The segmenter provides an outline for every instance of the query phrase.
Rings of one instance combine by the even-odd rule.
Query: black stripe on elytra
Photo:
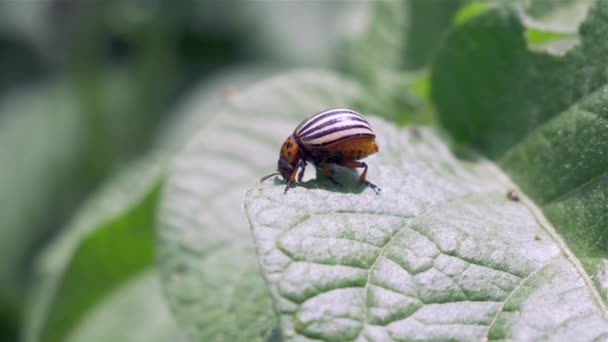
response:
[[[329,116],[343,114],[350,114],[355,115],[362,118],[362,116],[356,112],[344,109],[337,108],[335,109],[327,110],[320,113],[318,113],[312,116],[313,120],[307,120],[304,124],[299,130],[302,131],[306,129],[315,123]]]
[[[368,130],[372,133],[371,129],[368,126],[364,125],[348,125],[344,126],[340,126],[336,127],[323,131],[311,135],[301,136],[302,141],[308,141],[316,139],[324,136],[329,134],[355,128],[364,128]]]
[[[340,122],[347,121],[354,121],[363,122],[369,125],[369,123],[364,119],[359,117],[347,116],[344,116],[333,119],[332,119],[318,126],[313,128],[309,128],[305,131],[300,131],[300,136],[305,137],[310,136],[308,135],[314,134],[325,128]]]

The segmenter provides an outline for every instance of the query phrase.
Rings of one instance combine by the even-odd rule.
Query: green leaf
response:
[[[5,302],[20,307],[26,281],[37,249],[64,223],[76,204],[95,184],[93,173],[107,174],[110,162],[102,165],[100,169],[95,169],[97,155],[90,153],[89,115],[84,114],[77,101],[77,93],[69,80],[58,78],[47,80],[6,93],[0,100],[0,162],[3,166],[0,171],[0,312]],[[118,159],[124,156],[128,132],[136,130],[142,134],[146,131],[137,120],[124,120],[124,106],[134,86],[114,72],[107,72],[99,81],[110,104],[103,113],[109,127],[100,139],[99,144],[113,145],[121,156],[113,155]]]
[[[78,196],[83,185],[82,177],[74,172],[82,165],[83,143],[84,138],[81,131],[83,120],[72,97],[74,93],[64,81],[57,80],[36,86],[12,91],[4,95],[0,102],[0,162],[3,166],[0,170],[0,302],[20,307],[30,258],[35,246],[48,231],[55,221],[59,221],[73,199]],[[4,311],[4,305],[0,305],[0,311]]]
[[[572,48],[563,57],[528,50],[522,20],[515,10],[508,8],[497,9],[475,18],[456,29],[449,36],[434,65],[432,79],[434,99],[440,114],[441,123],[461,142],[472,145],[497,162],[545,213],[569,246],[583,263],[601,291],[605,293],[604,264],[608,254],[606,197],[608,199],[608,146],[608,65],[605,57],[608,53],[608,45],[603,44],[608,33],[608,0],[596,1],[579,30],[580,44]]]
[[[165,123],[166,128],[147,157],[131,164],[129,168],[116,175],[77,211],[75,216],[63,232],[40,257],[36,285],[31,291],[27,318],[25,326],[26,341],[44,341],[62,340],[68,336],[95,333],[89,329],[96,319],[103,319],[115,305],[105,301],[110,296],[130,301],[126,283],[154,265],[156,203],[164,168],[177,149],[181,148],[195,130],[213,117],[222,103],[231,100],[225,93],[227,87],[241,86],[250,82],[266,70],[251,66],[235,68],[233,72],[221,72],[200,85],[176,110],[175,118]],[[120,329],[116,334],[126,333],[120,340],[129,340],[136,337],[133,332]],[[151,304],[163,301],[159,298],[149,298]],[[148,281],[142,281],[140,285],[149,290]],[[116,318],[125,317],[116,311]],[[171,326],[168,322],[158,328]],[[133,306],[138,301],[133,297]],[[139,338],[147,336],[142,333]]]
[[[607,49],[603,44],[597,44],[595,39],[602,37],[607,26],[601,18],[602,8],[607,3],[602,1],[581,28],[582,45],[573,50],[564,57],[553,56],[528,50],[524,37],[524,28],[517,12],[509,8],[500,8],[477,17],[452,32],[433,66],[433,95],[439,110],[442,123],[451,129],[459,140],[481,146],[483,152],[494,158],[500,157],[508,149],[541,124],[567,108],[583,96],[595,91],[604,83],[607,76],[601,56]],[[453,88],[463,83],[468,87]],[[577,75],[576,79],[566,75]]]
[[[403,82],[404,78],[401,71],[403,64],[401,60],[407,44],[405,35],[408,27],[408,8],[406,0],[390,1],[363,2],[361,6],[361,14],[358,19],[361,33],[354,35],[344,43],[341,57],[348,69],[366,86],[366,90],[357,104],[359,110],[373,112],[384,117],[395,118],[399,117],[397,111],[405,107],[412,113],[418,99],[407,91],[408,82]]]
[[[289,65],[322,66],[330,66],[334,61],[334,57],[340,51],[337,43],[342,36],[350,34],[355,27],[342,24],[363,5],[355,2],[325,1],[299,1],[275,2],[255,1],[238,4],[229,9],[226,22],[234,22],[233,17],[237,13],[253,22],[252,28],[248,32],[248,47],[252,48],[257,55]],[[217,4],[213,4],[207,11],[211,13],[216,12]],[[218,14],[212,14],[215,19]]]
[[[580,42],[576,32],[579,25],[583,21],[592,1],[586,0],[561,0],[559,1],[539,1],[526,3],[525,11],[520,11],[520,15],[522,19],[522,23],[526,28],[525,36],[530,49],[557,55],[561,55]]]
[[[142,161],[118,175],[83,206],[66,229],[42,254],[34,283],[36,287],[32,291],[26,324],[24,330],[26,341],[62,341],[75,329],[86,314],[102,301],[104,297],[138,273],[154,264],[154,248],[155,244],[154,223],[154,213],[158,196],[160,167],[154,159]]]
[[[357,109],[384,117],[400,123],[429,123],[433,118],[429,97],[417,91],[419,83],[428,83],[428,76],[426,72],[415,71],[424,68],[437,48],[446,29],[450,27],[453,14],[463,1],[421,0],[399,1],[388,1],[362,2],[359,7],[360,15],[356,18],[360,33],[351,35],[342,48],[342,62],[339,66],[353,73],[366,89],[362,96],[356,103]]]
[[[453,20],[455,26],[459,25],[480,14],[491,8],[492,8],[492,4],[485,1],[471,1],[460,8],[455,15]]]
[[[179,102],[173,110],[174,118],[164,123],[163,128],[153,148],[170,156],[175,155],[177,151],[181,150],[188,140],[219,112],[223,105],[229,102],[245,89],[256,81],[276,72],[268,66],[250,65],[232,66],[230,69],[218,72],[210,76],[191,90]]]
[[[567,32],[576,32],[578,26],[583,21],[588,10],[595,0],[564,0],[542,1],[526,1],[522,1],[527,22],[526,25],[541,25],[554,31]],[[534,19],[534,23],[530,23],[530,19]]]
[[[395,71],[402,68],[401,56],[405,49],[407,43],[404,38],[408,25],[408,7],[406,1],[400,0],[396,1],[383,1],[366,3],[365,14],[360,20],[365,23],[364,31],[359,35],[353,38],[352,44],[347,51],[348,55],[346,57],[353,70],[366,81],[372,81],[379,69]]]
[[[270,287],[284,339],[337,341],[354,340],[447,340],[478,341],[486,339],[533,340],[590,340],[604,338],[608,332],[605,306],[577,260],[535,206],[525,198],[520,201],[511,200],[505,194],[516,186],[489,161],[473,157],[468,160],[457,159],[433,130],[420,128],[397,129],[382,121],[371,119],[381,151],[365,160],[370,167],[368,178],[383,188],[380,195],[362,187],[353,173],[341,173],[344,189],[337,189],[324,180],[309,180],[284,195],[281,181],[248,190],[244,207],[255,238],[260,263]]]
[[[118,341],[139,342],[155,342],[178,341],[182,337],[169,311],[161,290],[158,274],[154,271],[150,270],[114,290],[83,318],[78,326],[65,341],[78,342],[82,341],[93,342]]]
[[[350,47],[345,50],[347,60],[352,70],[369,80],[375,78],[374,74],[380,72],[394,72],[401,69],[416,70],[425,67],[439,46],[442,36],[451,25],[454,15],[466,0],[453,0],[448,2],[441,0],[408,0],[386,1],[367,2],[359,8],[362,13],[358,18],[361,34],[351,36]]]
[[[159,259],[163,283],[179,323],[186,328],[193,340],[201,341],[214,340],[243,341],[265,340],[276,335],[277,320],[272,308],[270,295],[258,268],[253,244],[246,220],[241,213],[242,196],[249,184],[274,171],[281,143],[300,120],[322,109],[333,106],[346,106],[362,93],[356,84],[328,72],[316,71],[298,71],[266,80],[236,95],[223,108],[195,137],[176,158],[164,190],[160,206],[159,243]]]
[[[407,41],[407,47],[403,57],[405,61],[405,66],[409,69],[414,69],[425,67],[432,58],[438,49],[447,30],[451,27],[454,17],[462,5],[468,2],[468,0],[452,0],[448,1],[440,0],[409,0],[410,25],[405,41]]]

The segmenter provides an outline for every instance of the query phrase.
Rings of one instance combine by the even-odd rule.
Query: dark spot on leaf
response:
[[[539,235],[535,235],[534,238],[537,242],[538,241],[542,240],[542,239]]]
[[[416,138],[421,138],[421,133],[420,129],[416,127],[413,127],[409,129],[411,135]]]
[[[514,201],[519,201],[520,199],[519,195],[518,194],[515,190],[512,189],[508,191],[506,195],[509,200]]]

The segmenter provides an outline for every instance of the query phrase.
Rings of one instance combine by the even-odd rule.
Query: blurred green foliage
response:
[[[178,7],[169,1],[108,1],[88,2],[59,0],[55,1],[0,2],[0,149],[0,156],[5,166],[0,173],[0,245],[2,252],[0,268],[0,336],[2,340],[12,341],[16,338],[34,258],[48,241],[67,221],[82,200],[110,175],[123,168],[127,161],[142,154],[156,137],[160,128],[172,113],[171,109],[184,91],[208,75],[231,64],[244,61],[252,63],[261,58],[254,50],[245,48],[253,19],[223,21],[210,15],[213,4],[195,1],[182,1]],[[235,3],[216,5],[222,13],[234,12]]]
[[[32,263],[39,251],[70,218],[80,202],[131,159],[144,153],[165,125],[193,129],[169,117],[177,112],[172,109],[185,91],[217,71],[236,64],[263,65],[268,70],[277,70],[289,66],[328,66],[349,65],[344,71],[358,73],[365,66],[384,64],[389,54],[395,69],[402,69],[401,60],[409,12],[425,5],[405,2],[355,4],[333,3],[257,3],[182,1],[178,6],[169,1],[119,1],[87,2],[55,0],[39,2],[0,2],[0,88],[3,92],[0,105],[2,159],[11,165],[0,174],[2,189],[0,224],[5,228],[0,232],[4,256],[0,270],[0,311],[3,339],[15,340],[27,288],[30,286]],[[366,71],[370,91],[385,83],[386,71],[378,76],[372,68]],[[66,325],[65,316],[76,315],[78,310],[70,312],[60,307],[64,314],[53,313],[51,325]],[[397,103],[395,109],[405,102],[410,113],[419,101],[408,95]],[[81,274],[74,278],[67,273],[62,285],[77,289]],[[389,53],[382,35],[387,32],[396,32],[390,40],[393,50]],[[75,297],[54,300],[73,302],[79,299]],[[429,55],[431,49],[419,48],[421,54]],[[448,23],[442,18],[437,33]],[[374,55],[377,61],[371,62],[366,51]],[[453,5],[441,15],[448,18]],[[416,66],[422,66],[422,57],[417,57]],[[204,122],[199,117],[185,122]],[[406,81],[404,87],[421,82]],[[393,99],[393,94],[375,108]],[[75,307],[83,307],[86,301],[81,301]],[[353,46],[340,44],[349,40]],[[187,132],[179,129],[173,135]],[[164,141],[181,140],[175,137]]]
[[[607,197],[608,189],[605,185],[608,166],[607,147],[608,134],[606,100],[608,77],[604,56],[608,53],[608,45],[598,43],[598,37],[608,36],[608,25],[605,20],[608,4],[602,1],[587,17],[579,32],[580,42],[563,54],[555,54],[529,50],[524,25],[519,15],[511,9],[496,10],[477,17],[450,34],[433,68],[433,95],[440,114],[440,120],[457,140],[476,146],[478,150],[497,162],[530,197],[542,208],[571,248],[582,260],[590,274],[598,274],[598,260],[608,256],[608,238],[605,233],[608,221],[601,199]],[[464,44],[471,35],[477,36],[478,47]],[[561,38],[557,33],[549,37]]]
[[[0,341],[59,341],[87,336],[103,339],[104,333],[94,329],[96,319],[125,328],[107,312],[132,305],[156,309],[143,312],[139,325],[148,320],[160,323],[145,338],[159,340],[190,330],[204,332],[204,327],[177,327],[174,316],[184,325],[183,310],[171,315],[167,302],[185,301],[195,285],[185,277],[162,279],[185,293],[166,302],[157,283],[155,219],[163,214],[156,208],[168,165],[191,136],[222,112],[247,113],[246,105],[233,100],[256,80],[298,67],[324,68],[355,80],[364,91],[349,103],[364,112],[381,116],[398,124],[420,123],[449,126],[459,142],[471,143],[494,157],[515,139],[536,125],[520,125],[506,115],[503,121],[483,117],[482,113],[511,110],[519,121],[534,117],[545,118],[570,104],[568,97],[544,96],[547,112],[534,111],[527,103],[500,99],[500,95],[544,94],[549,87],[538,88],[536,80],[520,89],[501,79],[519,78],[528,68],[518,62],[530,56],[525,43],[543,50],[573,39],[591,1],[584,0],[534,1],[403,0],[364,2],[253,1],[249,2],[184,0],[178,3],[167,0],[100,1],[48,0],[44,1],[0,1],[0,305]],[[482,24],[474,42],[456,35],[446,42],[446,32],[468,24],[468,31],[483,19],[484,11],[506,3],[517,7],[525,20],[526,41],[518,32],[491,32]],[[516,138],[495,139],[497,133],[473,125],[502,129],[509,127]],[[137,341],[134,336],[117,332],[112,338]],[[166,224],[198,226],[197,215],[192,222],[170,222]],[[263,335],[278,340],[278,330],[265,330]],[[468,89],[454,89],[453,83],[471,82]],[[519,25],[513,14],[502,19],[508,24]],[[447,94],[439,101],[431,97],[431,90]],[[186,203],[172,211],[191,210],[195,204]],[[286,85],[284,97],[297,99],[304,94],[290,94]],[[477,44],[495,47],[495,51],[477,50]],[[222,142],[211,140],[206,147],[212,149]],[[598,63],[593,73],[599,75],[604,63]],[[605,80],[589,78],[589,86]],[[561,70],[547,55],[549,66]],[[262,110],[256,114],[262,121],[267,117]],[[314,96],[329,97],[307,88]],[[197,258],[198,250],[184,251]],[[492,59],[499,52],[507,59]],[[216,203],[211,200],[202,204],[211,207]],[[456,45],[446,52],[445,44]]]

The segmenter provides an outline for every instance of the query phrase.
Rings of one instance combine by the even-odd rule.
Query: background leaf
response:
[[[284,63],[291,66],[306,66],[311,67],[330,66],[335,63],[335,58],[339,51],[339,42],[345,36],[352,33],[353,27],[341,25],[351,17],[357,14],[359,8],[366,5],[357,2],[321,1],[313,1],[267,2],[260,1],[238,4],[230,13],[239,13],[245,11],[257,25],[255,28],[256,34],[250,36],[250,44],[264,60],[270,58]],[[212,13],[216,12],[214,6]]]
[[[496,161],[513,179],[542,209],[597,282],[598,288],[604,292],[603,263],[608,254],[608,239],[605,233],[608,225],[608,212],[605,205],[608,194],[608,153],[606,147],[608,132],[606,105],[608,101],[608,70],[605,57],[608,47],[597,40],[608,35],[608,1],[597,1],[579,30],[581,42],[562,56],[530,51],[526,45],[521,17],[511,8],[496,9],[475,18],[451,32],[434,65],[432,78],[434,99],[439,111],[442,124],[462,143],[471,144]]]
[[[191,138],[197,132],[209,121],[213,119],[221,110],[222,106],[228,102],[253,83],[263,78],[278,73],[268,66],[252,65],[236,65],[208,76],[206,80],[201,82],[187,93],[173,108],[174,116],[163,123],[163,130],[159,132],[158,138],[153,147],[155,151],[161,151],[172,158]]]
[[[245,211],[250,221],[264,275],[269,283],[284,337],[288,339],[337,341],[352,340],[465,340],[500,339],[529,340],[567,338],[590,340],[604,337],[608,330],[605,306],[576,259],[531,203],[509,200],[505,194],[515,186],[489,162],[482,159],[458,160],[433,130],[424,129],[398,130],[380,120],[370,120],[379,141],[381,152],[368,158],[369,178],[384,189],[380,195],[361,187],[352,173],[342,175],[345,190],[337,191],[324,180],[311,180],[283,195],[282,184],[270,184],[250,190],[246,195]]]
[[[26,296],[25,342],[99,340],[278,340],[287,339],[368,340],[601,339],[605,337],[608,290],[606,159],[608,75],[604,61],[608,0],[599,0],[578,33],[577,28],[592,0],[470,2],[466,0],[406,0],[363,2],[252,3],[184,1],[177,7],[172,1],[90,2],[51,0],[44,3],[0,4],[0,106],[0,227],[0,341],[15,341]],[[435,123],[434,104],[441,111],[441,121],[457,142],[451,145],[434,130],[412,127],[402,132],[382,121],[372,120],[381,135],[381,154],[370,157],[370,179],[386,190],[380,196],[358,185],[353,169],[338,174],[346,188],[337,188],[309,169],[304,182],[286,196],[280,194],[281,180],[271,180],[251,191],[247,208],[259,244],[253,246],[239,205],[246,188],[275,168],[279,145],[301,119],[327,106],[347,106],[392,120],[392,124]],[[333,67],[356,79],[357,83],[324,71],[305,71],[280,75],[249,88],[249,81],[297,65]],[[158,211],[157,204],[168,164],[177,150],[181,151],[174,164]],[[173,310],[170,314],[157,282],[159,274]],[[34,256],[42,248],[35,275],[31,276]],[[159,238],[153,233],[156,215],[161,218]],[[206,80],[186,97],[181,95],[201,79]],[[237,66],[263,62],[268,68]],[[470,152],[478,148],[491,162]],[[209,71],[222,71],[211,80]]]
[[[437,0],[409,0],[410,24],[405,41],[407,41],[407,47],[405,52],[402,56],[406,68],[411,69],[421,68],[427,66],[440,46],[444,36],[453,23],[454,17],[460,7],[470,1],[466,0],[453,0],[449,1]]]
[[[158,195],[160,168],[154,161],[146,161],[119,175],[85,205],[68,227],[42,255],[36,281],[37,287],[32,293],[30,308],[25,330],[25,341],[60,341],[65,339],[73,329],[77,327],[88,311],[100,303],[103,298],[137,274],[154,264],[154,211]]]
[[[162,293],[157,272],[150,270],[117,288],[82,319],[82,321],[66,340],[75,342],[82,341],[93,342],[97,341],[101,342],[110,340],[117,341],[146,342],[187,341],[186,337],[180,334]]]
[[[525,11],[526,19],[533,18],[536,24],[540,24],[555,31],[566,32],[576,32],[579,25],[584,19],[589,8],[593,4],[594,0],[559,0],[557,1],[522,1]],[[527,25],[531,24],[527,21]]]
[[[295,127],[294,123],[326,107],[347,105],[361,93],[357,85],[328,72],[314,71],[292,72],[261,82],[231,98],[218,115],[205,126],[176,158],[163,193],[160,209],[160,225],[159,260],[163,283],[180,324],[185,327],[194,340],[224,340],[239,341],[264,340],[275,335],[276,320],[267,289],[257,267],[256,257],[246,221],[241,215],[241,198],[248,184],[275,170],[280,146],[284,139]]]
[[[128,169],[115,176],[82,207],[63,232],[39,257],[39,268],[35,286],[30,292],[30,299],[25,327],[26,341],[44,341],[62,340],[68,336],[88,335],[92,340],[97,332],[93,326],[100,323],[96,319],[106,320],[112,309],[130,300],[125,293],[143,291],[152,298],[149,304],[160,306],[164,299],[161,292],[155,290],[152,277],[158,274],[151,269],[155,263],[155,230],[156,204],[164,168],[175,152],[182,147],[195,130],[214,117],[222,103],[227,100],[226,88],[236,93],[235,85],[243,86],[255,79],[264,72],[262,68],[252,66],[236,68],[233,72],[221,72],[203,83],[178,105],[173,119],[165,122],[165,129],[147,157],[130,165]],[[117,327],[116,334],[124,333],[120,341],[146,337],[124,327]],[[140,305],[139,298],[130,302],[132,309],[147,313],[146,309]],[[160,332],[170,333],[173,321],[158,325]],[[125,317],[120,310],[114,313],[118,322]],[[142,315],[141,318],[160,319],[151,312],[151,316]],[[130,280],[144,273],[148,274],[139,280]],[[129,290],[132,286],[140,290]],[[134,282],[130,287],[125,283]]]
[[[83,124],[83,119],[72,97],[73,93],[64,81],[55,81],[30,89],[19,89],[3,96],[0,105],[0,159],[3,166],[0,170],[0,242],[0,315],[12,320],[17,320],[23,304],[24,288],[29,275],[29,267],[33,253],[45,236],[51,232],[52,228],[71,207],[74,201],[82,195],[85,180],[83,176],[75,172],[83,163],[84,141],[83,132],[79,130]],[[8,327],[1,330],[0,337],[9,331]]]
[[[111,104],[104,108],[104,121],[109,126],[99,138],[102,142],[112,146],[111,160],[100,166],[96,164],[97,155],[92,152],[89,130],[91,125],[90,118],[82,109],[77,99],[77,92],[68,79],[50,79],[28,88],[16,89],[0,98],[0,159],[5,166],[0,171],[0,266],[0,297],[5,297],[7,302],[15,302],[20,306],[25,287],[25,282],[29,280],[31,264],[35,254],[44,242],[65,224],[66,218],[81,199],[99,184],[98,175],[114,173],[118,161],[124,159],[130,153],[141,152],[141,145],[136,149],[138,139],[130,134],[131,140],[127,140],[129,133],[137,130],[143,135],[151,135],[149,126],[147,131],[138,120],[124,120],[124,107],[135,86],[115,70],[108,70],[99,82],[103,89],[103,96],[111,99]]]
[[[350,26],[357,27],[344,41],[340,50],[338,67],[345,69],[357,77],[366,88],[357,104],[359,110],[373,112],[385,117],[397,118],[396,107],[405,107],[411,108],[416,105],[416,99],[406,91],[406,84],[401,84],[402,69],[401,56],[407,45],[405,38],[405,33],[408,27],[408,7],[405,0],[390,1],[362,2],[358,9],[358,15],[352,16]]]
[[[351,72],[366,87],[363,95],[356,103],[357,109],[384,117],[400,123],[429,123],[434,119],[428,94],[428,73],[419,70],[425,68],[440,43],[445,32],[451,25],[453,16],[464,1],[419,0],[399,1],[383,1],[365,2],[360,5],[358,15],[352,15],[348,18],[357,23],[358,28],[346,38],[341,51],[341,63],[337,66]]]

